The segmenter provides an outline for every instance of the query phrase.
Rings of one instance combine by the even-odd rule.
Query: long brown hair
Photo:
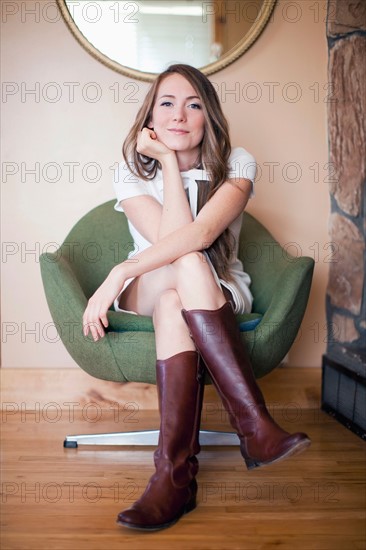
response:
[[[178,74],[184,77],[192,86],[200,98],[205,119],[205,129],[200,152],[200,163],[207,171],[209,178],[206,188],[207,192],[201,193],[198,202],[198,211],[227,179],[228,171],[228,161],[231,150],[228,123],[223,113],[219,99],[213,86],[206,76],[197,69],[191,66],[183,64],[176,64],[170,66],[155,79],[146,96],[143,104],[137,114],[135,122],[123,144],[123,156],[126,163],[133,174],[145,180],[149,180],[154,178],[160,165],[157,160],[140,154],[136,151],[137,136],[142,129],[148,126],[150,122],[158,88],[161,82],[167,77],[173,74]],[[230,280],[230,275],[228,267],[233,248],[233,237],[228,227],[206,250],[220,278]]]

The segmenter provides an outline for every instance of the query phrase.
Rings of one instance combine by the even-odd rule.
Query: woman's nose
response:
[[[173,116],[174,120],[179,121],[181,121],[185,119],[185,115],[184,110],[183,108],[177,106],[174,112]]]

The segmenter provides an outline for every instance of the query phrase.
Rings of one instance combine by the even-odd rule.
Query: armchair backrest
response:
[[[129,251],[133,249],[133,242],[128,229],[127,219],[125,215],[115,211],[113,207],[116,202],[112,200],[98,206],[82,217],[71,230],[65,239],[61,247],[62,256],[72,263],[74,273],[87,298],[91,296],[104,280],[112,268],[126,259]]]
[[[254,298],[253,307],[253,311],[259,313],[264,314],[268,308],[273,296],[278,281],[282,274],[289,264],[297,261],[297,258],[293,256],[279,244],[266,228],[261,223],[248,213],[244,213],[242,229],[240,234],[239,253],[239,258],[243,263],[244,269],[250,276],[252,281],[251,290]]]

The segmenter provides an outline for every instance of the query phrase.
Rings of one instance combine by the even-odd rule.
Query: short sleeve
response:
[[[133,174],[129,169],[125,162],[120,162],[114,173],[113,183],[115,192],[117,199],[114,209],[123,213],[123,209],[120,204],[120,201],[130,198],[143,195],[149,195],[150,193],[146,182]]]
[[[233,148],[231,154],[229,158],[229,173],[228,175],[229,179],[237,179],[242,178],[250,180],[254,184],[256,173],[256,162],[253,156],[242,147]]]

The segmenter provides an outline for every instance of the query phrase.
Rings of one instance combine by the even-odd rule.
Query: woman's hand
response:
[[[143,130],[139,134],[137,138],[137,144],[136,148],[139,153],[146,156],[157,160],[161,163],[162,158],[167,155],[173,155],[176,153],[170,149],[160,141],[158,140],[155,132],[151,129],[147,128],[143,128]]]
[[[127,277],[123,276],[122,263],[111,270],[108,276],[102,284],[91,297],[88,302],[88,304],[83,316],[83,332],[86,337],[91,332],[94,341],[97,341],[105,335],[104,328],[107,328],[108,324],[107,313],[108,309],[120,292]]]

